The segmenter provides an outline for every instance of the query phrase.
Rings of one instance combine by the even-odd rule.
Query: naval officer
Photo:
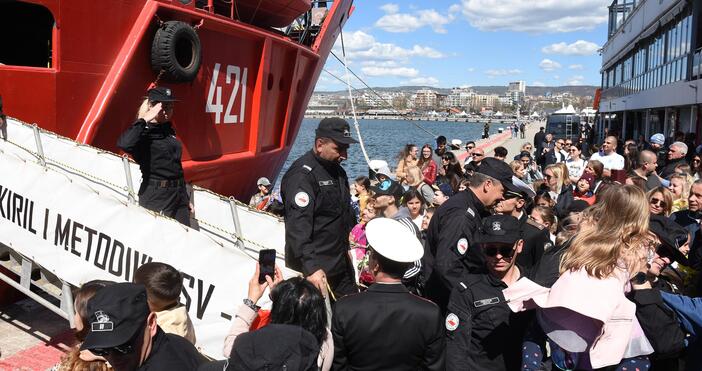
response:
[[[375,282],[365,292],[341,298],[336,304],[332,318],[332,332],[334,340],[334,357],[332,370],[444,370],[444,355],[445,333],[443,327],[443,318],[437,305],[410,293],[401,281],[404,274],[424,253],[422,245],[413,232],[398,221],[388,218],[375,218],[367,224],[366,235],[370,252],[369,263]]]
[[[173,105],[176,100],[171,89],[162,87],[157,87],[149,90],[138,119],[118,138],[117,146],[131,155],[140,167],[143,180],[138,192],[139,198],[139,205],[146,208],[175,219],[185,225],[190,225],[190,202],[186,187],[181,160],[182,154],[182,144],[177,138],[171,122],[173,115]]]
[[[283,177],[281,185],[281,190],[285,213],[285,245],[286,267],[299,271],[326,295],[329,288],[333,298],[357,292],[353,269],[348,255],[349,245],[348,235],[355,223],[355,215],[352,208],[347,175],[340,163],[346,159],[349,145],[358,142],[351,137],[348,123],[340,118],[325,118],[318,124],[313,148],[295,161]]]

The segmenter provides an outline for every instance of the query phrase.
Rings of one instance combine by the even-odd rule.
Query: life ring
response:
[[[188,82],[194,80],[197,75],[201,65],[201,42],[194,28],[188,24],[180,21],[166,21],[162,25],[157,31],[153,40],[151,52],[151,64],[154,71],[159,72],[164,71],[163,79],[177,82]]]

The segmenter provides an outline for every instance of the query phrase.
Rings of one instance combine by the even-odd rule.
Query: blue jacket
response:
[[[702,333],[702,298],[698,297],[693,298],[685,296],[668,293],[661,291],[661,298],[665,304],[675,311],[684,330],[690,334],[686,364],[686,370],[698,370],[702,369],[702,344],[697,340],[698,335]]]

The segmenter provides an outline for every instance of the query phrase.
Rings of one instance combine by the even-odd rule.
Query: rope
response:
[[[375,89],[370,86],[359,76],[347,67],[348,71],[357,79],[368,89],[380,99],[389,108],[394,109],[394,106],[378,93]],[[414,125],[434,138],[438,138],[438,135],[425,128],[414,121],[409,121]],[[346,67],[345,58],[343,60],[338,57],[333,51],[329,52],[343,65]],[[328,73],[339,80],[343,83],[343,81],[329,72],[325,70]],[[342,49],[343,47],[343,33],[342,35]],[[360,90],[358,89],[354,88],[354,90]]]
[[[348,67],[346,63],[346,56],[344,42],[343,29],[340,29],[340,33],[344,63],[346,81],[349,98],[351,105],[352,112],[354,124],[357,133],[358,139],[363,155],[368,166],[370,169],[370,160],[365,147],[360,131],[360,127],[357,118],[353,96],[351,89],[351,85],[349,75],[349,71]]]

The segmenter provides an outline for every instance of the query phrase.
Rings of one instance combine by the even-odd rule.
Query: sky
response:
[[[524,80],[530,86],[600,85],[601,56],[597,52],[606,41],[609,0],[354,0],[355,9],[343,30],[345,49],[349,66],[371,86],[423,85],[446,88],[461,86],[507,85],[510,81]],[[317,91],[342,90],[347,87],[323,71],[316,87]],[[344,67],[330,54],[324,69],[344,79]],[[333,49],[338,56],[342,56],[340,38]],[[355,88],[363,87],[360,82],[351,80]]]

